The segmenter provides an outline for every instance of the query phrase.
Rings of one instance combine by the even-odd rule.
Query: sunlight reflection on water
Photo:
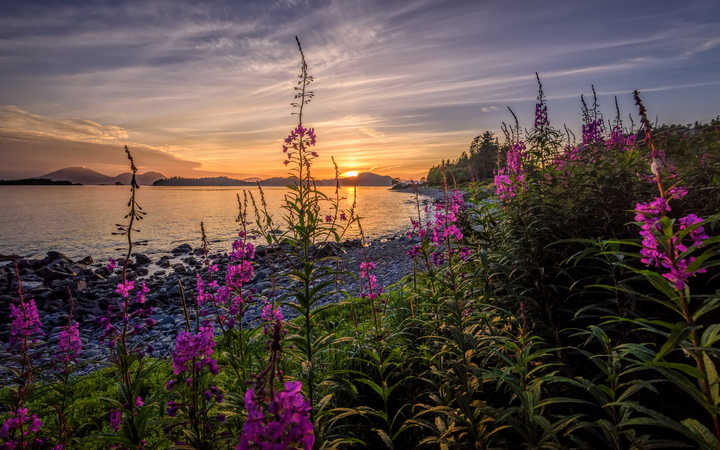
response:
[[[124,223],[129,188],[125,186],[1,186],[0,194],[0,254],[16,254],[38,257],[50,250],[57,250],[73,258],[91,255],[97,260],[113,254],[124,245],[123,237],[112,235],[116,223]],[[200,244],[200,221],[204,221],[212,249],[218,251],[226,251],[237,232],[237,207],[236,194],[246,188],[257,195],[257,188],[233,187],[163,187],[143,186],[138,193],[139,202],[148,215],[139,224],[138,240],[147,240],[149,245],[139,248],[140,252],[151,254],[164,253],[185,241],[194,247]],[[358,208],[366,236],[373,238],[408,230],[409,218],[417,215],[414,194],[392,191],[385,187],[358,187]],[[282,222],[281,201],[287,189],[280,187],[264,187],[265,194],[269,209],[276,222]],[[341,189],[346,199],[342,204],[348,208],[352,201],[354,187],[346,187]],[[329,195],[334,195],[334,187],[320,188]],[[357,230],[352,230],[350,238],[357,237]]]

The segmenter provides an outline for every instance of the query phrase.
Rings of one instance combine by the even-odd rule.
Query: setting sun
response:
[[[351,170],[353,171],[348,171],[341,174],[341,177],[345,178],[350,177],[354,177],[358,176],[359,172],[356,170]]]

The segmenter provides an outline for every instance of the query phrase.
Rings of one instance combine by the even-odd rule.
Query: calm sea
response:
[[[0,186],[0,254],[17,254],[29,257],[43,256],[49,250],[59,251],[74,259],[89,255],[98,260],[117,254],[124,243],[122,236],[112,235],[116,224],[125,221],[129,191],[128,186]],[[138,240],[147,240],[148,244],[137,251],[149,254],[166,253],[181,243],[188,243],[194,247],[200,243],[200,222],[203,221],[213,250],[226,251],[238,231],[236,194],[246,188],[257,194],[257,188],[219,187],[161,187],[143,186],[138,192],[137,199],[147,214],[138,226],[140,232],[135,235]],[[416,216],[415,194],[392,191],[385,187],[358,187],[358,209],[366,236],[376,238],[408,230],[409,218]],[[286,188],[268,187],[264,189],[269,209],[276,222],[282,222],[283,211],[280,207]],[[350,206],[355,188],[350,187],[341,189],[345,206]],[[334,195],[334,188],[326,188],[328,194]],[[357,237],[357,230],[353,230],[351,237]]]

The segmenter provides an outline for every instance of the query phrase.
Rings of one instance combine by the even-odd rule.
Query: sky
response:
[[[169,176],[269,177],[285,175],[281,143],[296,121],[290,109],[299,62],[294,36],[300,36],[313,77],[315,97],[305,111],[304,124],[315,128],[318,135],[316,176],[330,176],[332,155],[344,171],[369,171],[404,178],[418,178],[442,159],[455,158],[485,129],[498,133],[502,120],[509,121],[506,105],[517,112],[524,127],[532,125],[536,88],[535,71],[540,73],[549,102],[551,124],[579,128],[579,95],[596,86],[603,111],[609,118],[614,114],[613,97],[617,95],[624,115],[634,112],[631,91],[639,88],[652,116],[665,123],[708,121],[720,114],[720,10],[716,0],[591,2],[587,1],[322,1],[278,0],[210,2],[187,1],[4,1],[0,25],[0,178],[36,176],[67,166],[84,166],[112,175],[127,171],[122,146],[126,144],[135,152],[140,171],[157,170]]]

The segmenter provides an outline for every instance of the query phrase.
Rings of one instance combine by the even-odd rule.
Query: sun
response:
[[[359,172],[356,170],[351,170],[353,171],[348,171],[341,174],[341,177],[345,178],[348,177],[354,177],[358,176]]]

